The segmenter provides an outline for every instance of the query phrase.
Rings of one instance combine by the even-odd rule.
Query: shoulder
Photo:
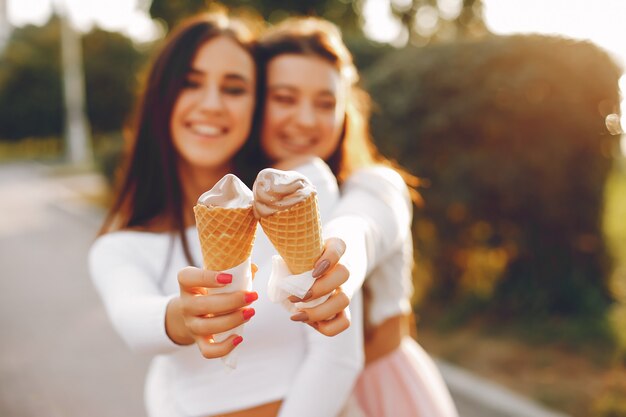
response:
[[[126,259],[134,257],[151,241],[156,242],[163,240],[165,241],[165,234],[160,234],[141,231],[127,230],[122,230],[109,233],[99,236],[93,243],[89,251],[89,258],[91,262],[98,261],[109,261],[115,259],[126,258]]]
[[[385,193],[394,191],[409,195],[407,186],[403,178],[396,170],[384,165],[373,165],[368,167],[362,168],[357,170],[347,178],[343,186],[344,188],[348,189],[351,187],[362,187],[376,192]]]
[[[329,181],[337,182],[330,168],[322,159],[315,157],[309,157],[307,158],[301,159],[301,163],[291,169],[298,172],[299,172],[313,182],[316,180]]]

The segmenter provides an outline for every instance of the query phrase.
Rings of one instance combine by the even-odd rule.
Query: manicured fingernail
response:
[[[312,291],[310,289],[305,295],[303,298],[298,298],[297,296],[293,296],[293,295],[288,298],[292,303],[302,302],[307,300],[311,298],[313,295]]]
[[[234,346],[236,346],[240,344],[243,340],[243,338],[242,336],[238,336],[232,340],[234,341],[232,342]]]
[[[315,278],[322,275],[322,274],[326,272],[326,271],[330,265],[329,261],[328,260],[324,260],[317,264],[312,272],[312,276]]]
[[[216,278],[216,281],[219,283],[224,284],[228,284],[232,282],[232,275],[227,273],[219,273]]]
[[[256,292],[249,292],[245,294],[244,299],[246,304],[248,304],[258,299],[258,293]]]
[[[307,313],[305,312],[300,312],[296,314],[292,316],[291,315],[291,320],[294,321],[308,321],[309,318]]]
[[[247,309],[243,309],[243,314],[244,320],[248,320],[253,316],[255,315],[255,310],[252,308],[245,308]]]

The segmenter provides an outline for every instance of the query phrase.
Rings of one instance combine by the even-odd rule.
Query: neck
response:
[[[195,225],[195,219],[193,213],[193,207],[195,206],[200,195],[209,190],[225,175],[231,172],[231,165],[226,165],[219,168],[200,168],[180,165],[179,170],[183,195],[183,210],[185,227],[189,227]]]

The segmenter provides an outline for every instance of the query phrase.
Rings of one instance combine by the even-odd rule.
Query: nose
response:
[[[222,97],[218,86],[208,85],[200,98],[200,102],[199,104],[202,110],[206,112],[218,113],[223,110],[223,106]]]
[[[315,126],[315,121],[316,119],[315,114],[315,110],[313,105],[310,101],[304,100],[300,104],[297,115],[297,120],[298,124],[302,127],[310,128]]]

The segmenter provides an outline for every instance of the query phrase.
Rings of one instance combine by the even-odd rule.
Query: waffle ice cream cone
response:
[[[236,266],[244,262],[251,254],[256,231],[257,221],[254,216],[252,207],[242,208],[209,207],[198,203],[194,208],[196,223],[202,252],[204,268],[215,271],[222,271]]]
[[[294,171],[283,171],[269,168],[261,171],[258,175],[253,187],[255,215],[259,218],[264,231],[282,258],[293,275],[298,275],[313,269],[315,263],[323,251],[323,247],[320,216],[315,188],[305,176]]]
[[[211,294],[221,294],[236,291],[250,291],[252,287],[251,260],[250,256],[256,231],[257,222],[253,209],[253,193],[236,175],[227,174],[208,191],[201,195],[194,209],[195,218],[203,259],[204,268],[213,271],[226,271],[232,275],[231,283],[219,288],[211,288],[207,290]],[[234,334],[241,335],[245,326],[242,324],[234,328],[213,335],[215,342],[221,342]],[[237,368],[237,351],[233,351],[222,357],[223,363],[231,369]]]
[[[315,263],[323,251],[323,245],[320,219],[316,194],[312,193],[303,201],[285,210],[277,212],[260,220],[263,229],[278,252],[287,264],[292,274],[296,275],[313,269]]]

